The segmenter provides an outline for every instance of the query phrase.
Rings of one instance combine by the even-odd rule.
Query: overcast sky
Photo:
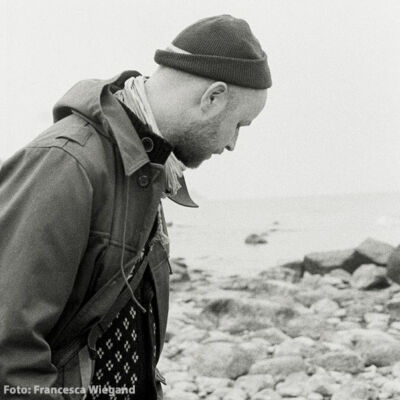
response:
[[[2,80],[0,124],[0,159],[4,160],[46,128],[51,122],[51,107],[76,81],[87,78],[109,78],[126,69],[135,69],[144,74],[151,74],[156,65],[152,60],[155,49],[165,47],[183,28],[201,18],[226,13],[246,19],[261,42],[269,58],[273,82],[264,111],[249,128],[242,128],[235,151],[215,157],[187,175],[188,185],[193,190],[207,198],[237,198],[319,194],[400,191],[400,1],[396,0],[235,0],[169,1],[103,0],[0,0],[1,58],[1,74]]]

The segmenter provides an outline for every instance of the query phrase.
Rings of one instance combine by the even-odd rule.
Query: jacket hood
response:
[[[122,89],[125,81],[131,77],[135,77],[141,74],[135,71],[125,71],[109,80],[90,79],[81,81],[74,85],[55,105],[53,109],[53,115],[54,123],[74,113],[80,116],[96,128],[100,133],[113,139],[116,143],[121,155],[125,173],[128,177],[144,165],[150,162],[149,158],[138,135],[133,133],[134,128],[130,120],[125,111],[119,102],[114,96],[115,91]],[[184,178],[180,178],[181,184],[181,188],[175,196],[169,196],[170,199],[182,205],[190,207],[198,207],[196,203],[190,198]]]

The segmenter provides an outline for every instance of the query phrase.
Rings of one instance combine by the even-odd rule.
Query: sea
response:
[[[380,194],[353,194],[238,200],[206,200],[201,198],[195,201],[200,205],[197,209],[182,207],[167,199],[162,200],[169,229],[171,257],[183,257],[189,267],[203,270],[217,276],[243,275],[248,276],[289,261],[301,260],[307,253],[354,248],[367,238],[373,238],[396,246],[400,244],[400,193]],[[251,234],[263,234],[268,243],[257,245],[245,244],[245,238]]]

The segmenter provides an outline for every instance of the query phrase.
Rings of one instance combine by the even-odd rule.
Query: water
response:
[[[166,219],[174,224],[169,229],[171,241],[171,257],[185,257],[191,268],[198,268],[212,272],[218,275],[251,274],[286,261],[301,259],[309,252],[351,248],[356,246],[369,236],[396,246],[400,243],[400,194],[363,194],[359,195],[321,196],[290,198],[273,198],[264,200],[198,201],[200,209],[190,209],[176,205],[168,200],[164,201]],[[269,233],[267,237],[268,244],[256,246],[247,245],[243,242],[248,234],[255,233],[263,233],[276,226],[278,231]]]

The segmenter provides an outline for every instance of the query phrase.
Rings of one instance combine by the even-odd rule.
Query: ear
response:
[[[202,112],[211,116],[217,115],[224,110],[228,103],[228,87],[226,83],[222,82],[214,82],[209,86],[203,94],[200,101],[200,106]]]

